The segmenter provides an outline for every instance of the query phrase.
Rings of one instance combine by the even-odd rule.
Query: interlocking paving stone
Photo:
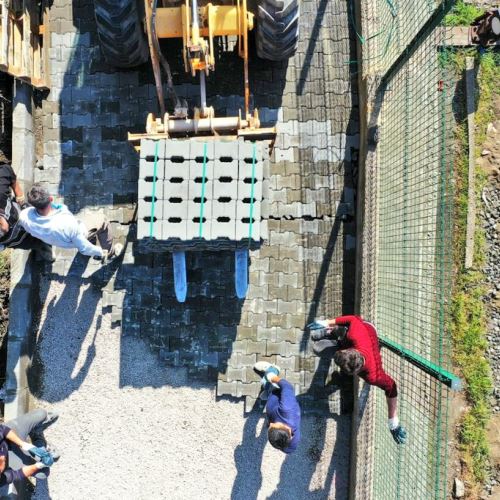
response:
[[[136,242],[136,237],[149,239],[150,223],[144,219],[134,222],[135,207],[147,189],[139,174],[146,160],[151,177],[156,144],[142,145],[140,159],[127,140],[127,131],[143,131],[147,113],[157,107],[152,71],[114,71],[101,58],[91,0],[83,0],[76,6],[62,0],[55,0],[52,7],[51,66],[52,88],[41,111],[44,144],[39,153],[44,167],[35,171],[35,180],[47,183],[76,212],[89,206],[103,209],[127,248],[121,267],[107,271],[88,264],[82,275],[104,284],[114,321],[121,320],[124,334],[143,336],[158,353],[161,361],[175,366],[190,365],[190,377],[218,380],[217,394],[246,397],[249,409],[258,395],[259,382],[248,369],[259,358],[278,363],[303,397],[302,405],[338,413],[342,409],[339,391],[326,395],[317,358],[312,353],[302,328],[313,316],[332,316],[353,311],[355,228],[353,223],[358,141],[357,97],[353,90],[355,68],[345,62],[356,59],[354,37],[350,31],[346,2],[306,0],[301,3],[301,37],[297,54],[287,64],[262,61],[250,54],[251,102],[260,109],[261,122],[279,127],[276,145],[268,170],[269,203],[261,211],[269,216],[267,232],[262,226],[263,245],[251,251],[248,298],[241,302],[234,297],[234,256],[231,251],[187,252],[188,296],[185,304],[178,304],[174,298],[172,259],[170,252],[149,253],[147,245]],[[216,73],[207,86],[208,98],[220,115],[233,114],[243,105],[242,75],[234,71],[236,55],[231,54],[217,62]],[[160,179],[179,175],[179,158],[203,157],[203,141],[193,142],[187,149],[185,141],[171,141],[168,148],[159,147],[157,173]],[[199,163],[186,162],[183,184],[162,183],[157,191],[162,217],[177,216],[177,208],[167,201],[173,197],[188,198],[189,180],[199,173]],[[235,172],[233,163],[219,160],[237,157],[244,146],[244,156],[252,158],[251,143],[225,142],[218,152],[207,146],[208,168],[223,175]],[[183,71],[181,58],[169,61],[176,73],[176,90],[193,104],[198,100],[198,87]],[[213,203],[219,196],[234,195],[234,186],[212,186],[212,212],[240,215],[245,207],[236,204],[226,208]],[[183,230],[170,231],[171,225],[153,224],[157,238],[195,234],[197,227],[189,227],[181,216]],[[73,254],[61,254],[51,268],[54,276],[80,271],[73,265]],[[219,223],[210,228],[210,237],[234,236]],[[248,184],[238,187],[248,196]],[[236,236],[248,237],[248,227]],[[322,23],[317,26],[318,12],[322,15]]]

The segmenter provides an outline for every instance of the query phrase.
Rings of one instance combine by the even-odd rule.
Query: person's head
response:
[[[290,427],[284,424],[280,423],[270,423],[268,431],[268,439],[271,445],[275,448],[283,451],[289,446],[292,439],[292,432]]]
[[[335,353],[334,358],[335,363],[338,365],[343,372],[349,375],[354,375],[360,372],[364,365],[364,358],[358,350],[351,348],[349,349],[345,349],[339,350]]]
[[[348,331],[348,327],[343,325],[336,325],[332,327],[332,335],[336,338],[340,340],[344,340],[347,335]]]
[[[35,183],[28,192],[27,197],[28,203],[34,207],[38,210],[45,210],[50,204],[53,200],[53,198],[46,187],[38,183]]]

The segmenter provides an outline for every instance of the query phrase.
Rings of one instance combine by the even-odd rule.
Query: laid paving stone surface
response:
[[[238,301],[234,291],[234,255],[231,251],[209,252],[189,251],[187,257],[189,292],[185,304],[175,302],[171,253],[152,253],[137,239],[136,216],[138,193],[139,157],[127,139],[127,131],[144,132],[147,113],[158,109],[151,68],[147,65],[136,70],[114,71],[103,59],[99,49],[91,0],[55,0],[52,7],[51,70],[52,89],[47,95],[37,97],[36,119],[44,138],[37,148],[41,168],[35,171],[35,181],[45,181],[75,213],[91,210],[104,210],[118,238],[127,244],[123,261],[104,270],[94,261],[75,256],[74,252],[57,250],[58,259],[47,272],[56,280],[72,275],[91,280],[102,289],[104,307],[115,325],[121,325],[123,334],[141,337],[166,365],[187,368],[188,379],[216,383],[218,396],[246,397],[246,408],[252,408],[260,386],[250,367],[257,360],[265,359],[279,364],[302,398],[304,408],[321,412],[338,413],[349,408],[349,391],[324,389],[324,382],[331,367],[313,356],[303,327],[316,316],[331,316],[353,312],[355,239],[354,213],[358,147],[358,113],[355,89],[355,40],[349,30],[347,1],[303,0],[298,52],[289,62],[273,63],[256,59],[252,43],[250,65],[252,104],[259,108],[263,125],[276,125],[278,133],[270,164],[267,239],[251,252],[248,298]],[[234,50],[222,52],[214,73],[208,80],[208,102],[214,105],[217,116],[236,115],[243,104],[243,67]],[[184,74],[179,42],[165,42],[179,94],[194,105],[198,99],[198,83]]]

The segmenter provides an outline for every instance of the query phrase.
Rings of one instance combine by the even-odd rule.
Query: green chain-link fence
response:
[[[361,10],[361,36],[363,76],[368,90],[367,107],[369,118],[368,148],[364,172],[365,177],[363,247],[363,275],[360,306],[361,314],[375,323],[380,337],[404,350],[405,355],[383,347],[382,352],[385,368],[397,381],[399,389],[399,418],[410,434],[406,446],[396,446],[387,427],[387,409],[383,391],[366,387],[361,392],[358,416],[355,497],[362,500],[420,499],[425,500],[445,498],[447,489],[447,447],[449,387],[443,382],[442,373],[451,369],[447,314],[452,283],[453,171],[451,146],[453,81],[447,77],[443,61],[446,57],[446,34],[440,23],[450,6],[449,2],[386,0],[359,2]]]

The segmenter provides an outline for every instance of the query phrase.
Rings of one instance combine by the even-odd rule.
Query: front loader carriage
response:
[[[187,293],[185,254],[186,250],[232,249],[235,254],[235,291],[239,298],[245,298],[248,285],[249,249],[258,247],[266,235],[266,218],[268,159],[276,133],[274,128],[261,128],[257,109],[250,111],[248,55],[248,35],[256,23],[256,46],[259,57],[276,61],[286,59],[293,55],[297,47],[299,11],[298,0],[258,0],[253,13],[247,8],[247,0],[222,0],[218,6],[212,3],[198,4],[198,0],[167,0],[158,5],[158,0],[94,0],[97,26],[103,54],[110,64],[121,67],[132,67],[151,60],[161,115],[148,114],[145,134],[129,134],[129,140],[136,143],[140,153],[138,200],[138,238],[152,251],[172,250],[176,298],[184,303]],[[218,117],[206,100],[206,79],[215,68],[214,38],[221,36],[237,37],[239,56],[243,58],[244,108],[238,116]],[[160,48],[159,39],[182,38],[185,71],[199,78],[200,106],[189,110],[186,102],[176,95],[169,64]],[[164,96],[163,76],[168,90]]]

